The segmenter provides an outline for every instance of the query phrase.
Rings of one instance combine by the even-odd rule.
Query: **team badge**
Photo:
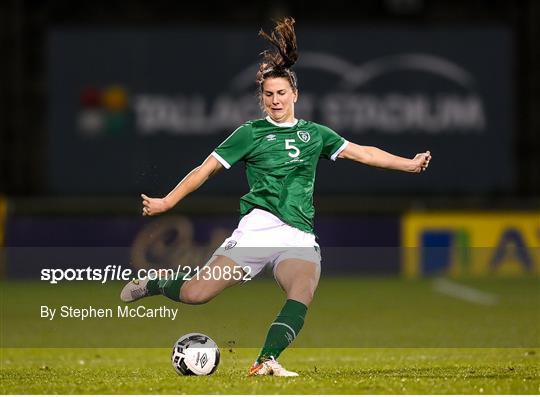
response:
[[[237,242],[233,240],[230,240],[223,249],[227,250],[231,249],[236,246]]]
[[[300,140],[305,143],[309,142],[310,138],[310,136],[309,132],[303,131],[298,131],[297,134]]]

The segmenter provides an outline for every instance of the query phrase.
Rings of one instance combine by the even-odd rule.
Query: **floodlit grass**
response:
[[[139,301],[129,306],[166,307],[179,309],[178,319],[154,318],[48,319],[40,317],[40,306],[109,307],[123,306],[118,297],[122,284],[70,283],[52,285],[42,282],[8,281],[0,284],[0,393],[7,394],[538,394],[540,390],[540,293],[538,279],[491,279],[456,281],[462,285],[493,297],[486,303],[471,301],[454,296],[440,292],[431,280],[407,281],[396,279],[350,277],[346,279],[326,278],[322,280],[302,331],[292,346],[279,359],[286,368],[299,372],[301,376],[293,379],[248,377],[247,372],[264,340],[268,328],[284,302],[283,294],[272,280],[257,280],[228,290],[205,306],[189,306],[175,303],[158,296]],[[216,373],[207,377],[180,377],[174,371],[170,363],[171,347],[179,336],[190,332],[201,332],[210,335],[222,349],[222,361]]]
[[[170,349],[147,349],[125,348],[94,349],[82,348],[26,349],[11,348],[2,350],[0,392],[4,394],[381,394],[537,394],[540,390],[539,370],[540,372],[539,349],[458,349],[398,349],[289,349],[282,357],[282,362],[286,367],[299,372],[301,376],[297,378],[248,377],[247,371],[256,353],[257,349],[227,349],[223,351],[223,359],[216,373],[206,377],[183,377],[176,374],[169,363]]]
[[[536,278],[466,280],[457,283],[494,297],[495,303],[486,305],[472,302],[439,292],[432,280],[408,281],[396,278],[351,278],[323,278],[308,312],[304,327],[293,347],[540,347],[540,283]],[[210,335],[220,346],[257,348],[263,343],[268,327],[282,307],[286,297],[273,280],[259,279],[229,289],[207,304],[191,306],[177,303],[160,296],[150,297],[128,305],[133,308],[143,305],[148,308],[165,307],[178,310],[178,318],[118,318],[116,308],[127,306],[118,299],[122,284],[106,283],[68,282],[52,286],[43,282],[1,282],[0,287],[2,326],[0,330],[0,341],[2,347],[170,347],[180,335],[192,332],[201,332]],[[60,318],[59,313],[63,304],[78,308],[111,308],[114,314],[112,318]],[[39,315],[42,304],[57,309],[56,317],[52,321]]]

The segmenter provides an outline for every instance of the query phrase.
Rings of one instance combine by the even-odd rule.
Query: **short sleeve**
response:
[[[238,128],[213,151],[212,154],[224,167],[228,169],[237,162],[245,158],[246,155],[252,150],[253,144],[252,124],[244,124]]]
[[[317,124],[317,127],[320,133],[323,143],[323,147],[321,153],[321,157],[335,161],[340,153],[344,150],[348,143],[349,142],[331,129],[325,126]]]

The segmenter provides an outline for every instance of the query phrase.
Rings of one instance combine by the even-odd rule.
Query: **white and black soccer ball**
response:
[[[217,369],[220,359],[220,352],[216,343],[209,337],[203,334],[197,333],[192,333],[181,336],[174,345],[171,359],[173,367],[179,375],[210,375]]]

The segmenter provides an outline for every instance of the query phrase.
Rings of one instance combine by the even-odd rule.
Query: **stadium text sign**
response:
[[[431,150],[437,160],[428,174],[414,179],[391,173],[378,173],[357,167],[338,166],[342,180],[363,180],[360,184],[337,185],[335,175],[331,176],[321,169],[317,179],[319,191],[328,194],[345,193],[401,192],[406,193],[452,192],[477,193],[512,190],[514,186],[513,132],[512,49],[511,33],[503,28],[396,29],[386,28],[375,29],[315,27],[298,28],[300,58],[295,67],[299,82],[299,96],[294,116],[326,125],[354,143],[376,146],[403,156],[412,156],[422,150]],[[69,29],[52,31],[49,38],[50,149],[49,189],[55,193],[86,194],[133,194],[152,189],[166,190],[205,158],[223,140],[243,122],[262,117],[255,80],[259,55],[265,44],[251,29],[186,27],[172,30],[103,30]],[[229,179],[215,178],[207,188],[213,193],[239,194],[246,190],[240,171]],[[455,162],[456,152],[463,159],[475,158],[475,166],[471,169],[469,161]],[[186,62],[184,53],[189,53],[198,62]],[[216,67],[217,59],[227,60]]]
[[[491,275],[500,276],[540,275],[540,212],[482,213],[461,213],[409,213],[402,218],[403,274],[408,277],[443,275],[456,277],[485,276]]]

